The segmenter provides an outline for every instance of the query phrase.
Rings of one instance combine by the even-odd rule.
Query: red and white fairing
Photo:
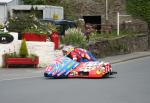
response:
[[[94,62],[90,61],[92,62],[83,62],[79,64],[81,65],[78,65],[75,69],[71,70],[69,75],[67,76],[70,77],[82,77],[93,78],[97,78],[102,77],[106,74],[112,71],[111,65],[108,63],[100,62],[96,61],[98,62]]]

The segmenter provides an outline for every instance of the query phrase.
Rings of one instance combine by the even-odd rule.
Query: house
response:
[[[13,5],[18,5],[22,3],[20,0],[0,0],[0,23],[5,23],[8,17],[8,11],[9,13],[8,8],[8,6],[13,6],[11,5],[15,6]]]
[[[22,12],[27,13],[25,12],[30,12],[33,7],[35,11],[36,10],[40,11],[40,12],[42,15],[42,19],[54,19],[54,16],[58,15],[57,16],[57,20],[61,20],[65,18],[64,17],[63,7],[57,6],[43,5],[17,5],[13,6],[8,6],[8,11],[9,9],[10,16],[14,16],[14,15],[19,13]]]
[[[10,2],[12,2],[12,0],[1,0],[0,3],[0,13],[1,11],[0,16],[0,23],[2,23],[6,22],[7,16],[8,16],[7,11],[8,11],[7,7]]]
[[[21,0],[0,0],[0,24],[2,23],[4,24],[7,20],[9,15],[10,16],[15,16],[15,14],[20,12],[21,11],[23,12],[30,11],[33,6],[34,10],[35,8],[42,14],[42,18],[45,19],[54,19],[52,18],[57,17],[58,20],[60,20],[64,19],[64,16],[63,7],[58,6],[42,5],[33,5],[35,6],[29,5],[23,5],[23,1],[22,3]]]

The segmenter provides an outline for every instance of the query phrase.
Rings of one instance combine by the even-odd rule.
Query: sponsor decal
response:
[[[70,74],[70,76],[73,76],[78,75],[78,72],[76,71],[72,71]]]
[[[56,75],[59,76],[63,74],[65,71],[66,73],[66,70],[62,70],[61,72]]]
[[[14,37],[12,35],[8,34],[0,34],[0,43],[2,44],[6,44],[11,43],[14,39]]]
[[[104,72],[105,71],[105,67],[101,67],[100,69],[96,71],[96,74],[100,74]]]

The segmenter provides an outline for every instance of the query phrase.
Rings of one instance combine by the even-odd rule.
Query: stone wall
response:
[[[72,15],[76,17],[81,18],[82,16],[89,15],[101,15],[102,17],[102,22],[106,21],[105,20],[106,12],[106,0],[62,0],[62,3],[66,2],[67,6],[71,12],[67,15]],[[117,12],[121,12],[119,13],[124,14],[126,13],[125,6],[126,0],[107,0],[108,2],[108,18],[111,22],[112,23],[116,23],[116,20]]]
[[[64,11],[65,13],[65,17],[70,17],[69,16],[76,18],[82,18],[82,16],[101,16],[102,20],[102,29],[103,29],[103,26],[107,25],[111,25],[113,30],[116,30],[117,26],[117,12],[121,13],[119,14],[121,15],[125,15],[127,14],[126,9],[126,0],[107,0],[108,2],[108,9],[107,13],[108,15],[108,19],[106,23],[106,0],[62,0],[61,3],[66,3],[67,7],[68,10]],[[137,31],[141,32],[142,31],[147,31],[147,24],[143,21],[133,18],[131,17],[133,16],[120,16],[120,26],[124,25],[129,28],[122,28],[121,26],[121,29]],[[141,27],[143,28],[138,28]],[[67,19],[69,18],[65,18]],[[130,21],[132,22],[129,22]]]
[[[109,40],[99,41],[89,43],[89,48],[91,49],[89,49],[97,58],[109,56],[121,54],[123,54],[139,51],[144,51],[148,50],[148,35],[144,34],[139,34],[135,36],[125,36]]]

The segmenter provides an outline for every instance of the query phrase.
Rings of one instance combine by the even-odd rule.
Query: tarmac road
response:
[[[144,57],[142,58],[136,59],[118,63],[112,65],[113,69],[118,72],[118,74],[110,78],[100,79],[45,79],[41,71],[37,71],[37,73],[34,72],[33,74],[27,72],[31,72],[34,70],[26,70],[26,72],[24,72],[22,78],[19,73],[21,72],[21,71],[17,69],[13,73],[17,75],[12,75],[12,71],[9,75],[4,75],[5,70],[1,72],[0,81],[0,103],[78,103],[132,103],[149,103],[150,101],[150,74],[149,76],[150,70],[150,57]],[[7,78],[9,77],[14,77],[12,78]],[[28,74],[27,78],[26,74]]]

